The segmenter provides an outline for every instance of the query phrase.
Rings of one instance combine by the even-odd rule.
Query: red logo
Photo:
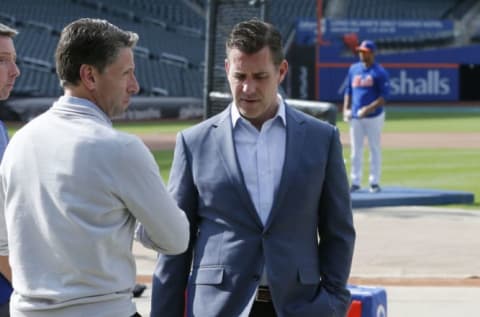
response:
[[[364,78],[363,79],[361,75],[355,75],[352,81],[352,87],[371,87],[374,85],[374,81],[371,75],[368,75]]]

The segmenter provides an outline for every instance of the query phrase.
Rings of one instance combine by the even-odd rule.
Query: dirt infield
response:
[[[140,134],[138,135],[150,150],[166,150],[173,149],[175,145],[176,138],[176,134],[169,133],[169,134],[166,133],[162,134]]]
[[[469,278],[436,278],[414,277],[388,278],[383,277],[381,278],[370,278],[352,277],[349,279],[349,283],[359,285],[371,285],[394,286],[412,286],[425,287],[429,286],[442,287],[480,287],[480,279],[475,277]]]
[[[386,148],[448,148],[452,149],[467,148],[480,148],[480,133],[382,133],[382,146]],[[173,149],[175,144],[175,134],[143,134],[139,136],[151,150],[162,150]],[[341,137],[342,143],[346,146],[350,146],[349,137],[347,133],[342,133]]]
[[[480,133],[382,133],[382,146],[386,148],[466,148],[480,148]],[[349,146],[350,141],[349,140],[348,134],[341,134],[342,143]]]
[[[401,278],[370,278],[352,277],[348,280],[350,284],[361,285],[370,285],[393,286],[409,286],[426,287],[430,286],[441,287],[480,287],[480,278],[422,278],[424,277],[408,278],[403,277]],[[152,275],[137,274],[136,279],[136,283],[152,283]]]
[[[408,271],[403,265],[410,267],[415,266],[421,266],[422,262],[429,263],[420,259],[425,255],[419,256],[416,260],[411,257],[404,259],[398,254],[399,250],[398,245],[390,256],[384,259],[385,265],[393,263],[397,265],[395,272],[402,272],[406,274],[390,274],[381,274],[370,276],[358,273],[351,276],[349,283],[361,285],[377,285],[387,287],[397,286],[404,287],[461,287],[480,288],[480,279],[476,272],[462,276],[451,275],[445,270],[442,275],[434,276],[424,276],[417,274],[407,275]],[[384,148],[476,148],[480,149],[480,133],[383,133],[382,142]],[[139,135],[151,150],[160,150],[173,149],[175,142],[175,134],[151,134],[147,135]],[[418,218],[404,216],[399,218],[404,220],[404,224],[387,228],[390,234],[398,229],[400,238],[395,240],[401,245],[405,245],[404,228],[419,222]],[[356,256],[357,269],[365,267],[369,270],[376,270],[372,266],[368,252],[362,251],[363,257]],[[458,232],[453,234],[445,229],[441,233],[429,235],[434,240],[438,237],[457,237],[462,235]],[[425,239],[418,239],[423,243],[406,243],[403,255],[407,255],[412,253],[410,246],[414,245],[420,247],[426,245]],[[379,249],[386,247],[381,245],[385,239],[373,239],[380,244],[378,248],[369,240],[364,243],[367,249]],[[137,282],[144,283],[151,283],[151,274],[141,274],[137,275]],[[440,242],[426,249],[441,250],[445,247],[445,243]],[[463,250],[470,247],[462,243],[463,247],[451,247],[448,252],[455,254],[455,250]],[[344,133],[340,136],[344,146],[349,146],[348,134]],[[471,219],[463,220],[456,219],[452,222],[461,225],[465,223],[471,223]],[[445,261],[434,262],[433,268],[440,267],[443,262],[448,262],[449,257],[445,257]],[[423,230],[414,230],[410,236],[422,235]],[[365,227],[369,222],[364,221],[365,232],[373,232],[370,227]],[[424,225],[432,230],[440,226],[436,225]],[[370,220],[372,227],[379,229],[378,224]],[[357,214],[357,233],[361,232],[362,227],[358,227],[359,223]],[[359,237],[356,248],[360,246],[363,239]],[[474,239],[466,239],[472,243],[476,243]],[[451,229],[453,225],[448,224],[447,228]],[[462,259],[459,262],[471,263]],[[431,217],[435,219],[442,217]]]

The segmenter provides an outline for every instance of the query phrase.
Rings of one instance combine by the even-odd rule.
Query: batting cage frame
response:
[[[208,118],[220,112],[228,106],[228,101],[225,105],[225,98],[216,98],[216,93],[224,94],[229,92],[224,66],[225,54],[225,42],[230,32],[234,25],[244,20],[255,18],[265,20],[266,12],[267,0],[208,0],[207,5],[207,16],[206,21],[207,25],[206,32],[205,60],[204,95],[203,93],[205,109],[204,117]]]
[[[233,26],[239,22],[253,18],[257,18],[261,20],[267,20],[270,5],[272,5],[272,0],[207,0],[206,29],[205,62],[203,101],[204,105],[204,119],[208,118],[223,111],[231,101],[231,97],[225,70],[225,61],[226,55],[225,42]],[[311,115],[334,124],[336,123],[337,107],[335,104],[316,101],[310,101],[287,99],[286,102],[290,105]]]

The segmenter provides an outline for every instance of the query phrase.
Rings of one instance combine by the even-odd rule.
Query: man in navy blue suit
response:
[[[350,303],[350,295],[346,287],[351,265],[355,237],[348,184],[338,131],[335,127],[295,110],[286,104],[277,91],[288,70],[288,64],[283,55],[280,34],[272,25],[255,19],[238,23],[230,33],[226,45],[225,67],[233,101],[225,111],[201,123],[178,134],[169,183],[169,188],[181,209],[188,215],[191,227],[191,240],[188,250],[179,256],[159,256],[153,280],[152,316],[182,317],[186,308],[186,316],[258,316],[301,317],[344,316]]]

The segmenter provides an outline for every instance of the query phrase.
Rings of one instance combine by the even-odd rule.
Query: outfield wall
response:
[[[354,43],[368,38],[380,43],[404,43],[419,48],[406,50],[400,47],[396,50],[385,50],[380,47],[376,55],[376,60],[385,67],[390,75],[391,93],[389,101],[460,101],[480,99],[480,91],[475,84],[480,75],[480,45],[453,46],[445,43],[453,42],[454,34],[453,21],[444,20],[421,21],[355,20],[325,21],[322,25],[324,31],[318,46],[317,25],[316,20],[299,20],[297,24],[297,34],[288,56],[291,67],[291,73],[286,84],[286,90],[292,97],[333,102],[342,101],[348,67],[359,59],[353,51]],[[429,41],[445,45],[435,48],[425,48],[420,45]]]
[[[203,102],[200,98],[188,97],[149,97],[135,96],[131,98],[131,102],[125,113],[112,119],[117,120],[145,120],[168,119],[195,119],[202,118],[204,111]],[[34,98],[11,98],[1,103],[0,112],[1,119],[5,121],[20,121],[27,122],[49,109],[59,97],[38,97]]]

